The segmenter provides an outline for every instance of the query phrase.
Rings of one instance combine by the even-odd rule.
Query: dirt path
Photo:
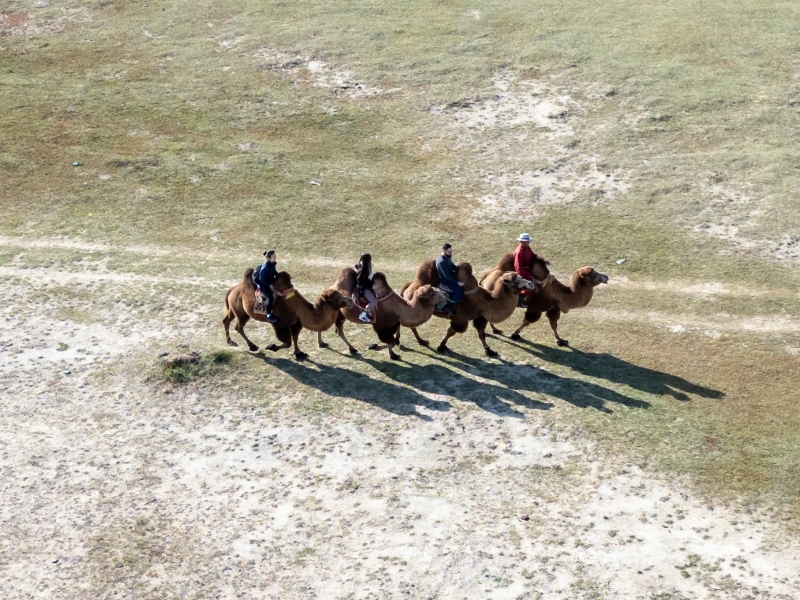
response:
[[[481,369],[451,361],[447,367],[464,393],[441,394],[433,370],[416,365],[414,352],[405,353],[409,376],[365,385],[318,350],[307,365],[271,356],[260,367],[257,384],[224,378],[169,391],[143,382],[142,364],[150,364],[161,349],[182,341],[202,345],[215,333],[207,330],[219,307],[203,308],[193,323],[176,307],[158,305],[160,294],[136,294],[139,304],[121,312],[114,301],[129,284],[157,291],[174,282],[168,275],[137,280],[111,273],[60,273],[61,301],[77,312],[96,311],[98,320],[69,319],[50,305],[37,302],[47,270],[3,267],[0,294],[11,302],[0,325],[0,528],[0,580],[4,598],[218,597],[227,598],[644,598],[795,598],[800,596],[800,548],[768,514],[746,514],[694,498],[689,481],[665,481],[619,458],[609,457],[578,433],[566,436],[547,430],[545,415],[561,401],[542,393],[535,399],[508,389]],[[277,372],[302,385],[302,392],[283,393],[274,386]],[[384,359],[364,359],[378,374]]]

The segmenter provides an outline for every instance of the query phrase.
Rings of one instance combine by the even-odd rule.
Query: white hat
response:
[[[527,233],[523,233],[519,236],[517,241],[526,242],[530,242],[531,240],[531,236]]]

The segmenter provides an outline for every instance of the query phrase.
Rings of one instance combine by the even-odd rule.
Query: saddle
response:
[[[266,322],[267,308],[267,299],[261,295],[260,288],[256,288],[254,295],[255,299],[255,304],[253,310],[254,314],[253,318],[259,321]]]

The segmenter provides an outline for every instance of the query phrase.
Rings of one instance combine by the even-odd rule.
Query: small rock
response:
[[[321,186],[321,183],[311,180],[310,183],[312,185]]]
[[[519,518],[523,521],[529,521],[530,519],[529,515],[525,514],[524,514]]]
[[[616,261],[616,264],[621,265],[625,263],[627,259],[625,258],[621,258]]]
[[[543,457],[546,458],[550,458],[552,457],[552,453],[548,452],[549,453],[544,454]]]
[[[74,167],[78,167],[82,165],[83,164],[77,161],[76,161],[72,163],[73,168]]]
[[[69,375],[71,374],[71,370],[67,370],[69,369],[63,371],[64,376],[65,375]]]
[[[171,353],[168,351],[164,351],[157,356],[160,358],[162,358],[167,356]]]
[[[40,9],[41,8],[46,8],[50,6],[49,2],[40,0],[34,4],[34,8]]]

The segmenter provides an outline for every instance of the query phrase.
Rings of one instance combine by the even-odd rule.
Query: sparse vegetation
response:
[[[354,579],[417,598],[425,576],[392,551],[396,538],[419,553],[427,531],[450,534],[432,559],[443,574],[476,560],[487,571],[479,583],[546,597],[605,597],[615,584],[575,561],[580,554],[654,539],[666,527],[691,529],[674,488],[655,498],[651,475],[680,483],[680,502],[754,510],[730,526],[744,540],[765,521],[793,531],[800,513],[799,303],[800,213],[797,209],[798,6],[783,3],[670,0],[659,4],[536,1],[390,3],[283,1],[160,3],[8,0],[0,9],[0,265],[6,310],[3,422],[14,428],[10,453],[1,464],[10,497],[12,551],[42,560],[35,542],[81,548],[94,510],[110,526],[87,550],[99,596],[126,588],[137,596],[219,596],[206,585],[220,560],[237,573],[257,572],[249,561],[263,561],[317,581],[322,563],[367,565],[372,552],[353,531],[368,531],[392,569]],[[176,351],[155,365],[154,343],[209,348],[221,343],[222,294],[272,245],[306,297],[333,283],[337,271],[368,249],[396,288],[447,239],[479,271],[494,264],[523,229],[534,235],[535,248],[563,272],[591,263],[612,279],[585,311],[571,312],[560,321],[573,349],[555,348],[541,322],[525,332],[529,341],[492,340],[503,361],[486,361],[471,333],[453,342],[454,355],[441,357],[404,341],[403,362],[344,356],[336,338],[302,365],[271,354],[208,350],[181,362]],[[733,598],[746,595],[731,573],[746,570],[740,561],[707,583],[695,573],[713,571],[688,545],[723,535],[707,524],[673,549],[662,572],[640,569],[653,599],[683,599],[686,584],[718,586]],[[629,522],[589,528],[578,512],[600,502],[587,490],[610,486],[613,478],[645,505]],[[182,505],[169,522],[123,518],[113,510],[156,511],[162,490],[179,499],[200,497],[211,506]],[[219,525],[235,522],[276,532],[276,539],[247,544]],[[311,597],[310,588],[275,577],[267,594]],[[77,539],[24,520],[50,511]],[[416,502],[439,514],[424,532],[410,516]],[[486,540],[503,545],[507,557],[468,554]],[[59,498],[27,486],[52,472]],[[362,350],[371,334],[348,324],[348,337]],[[566,592],[546,588],[567,570],[572,582]],[[191,583],[170,588],[159,564]],[[253,325],[254,342],[273,341],[270,328]],[[426,324],[426,338],[441,339],[446,323]],[[98,447],[93,461],[80,454],[87,439]],[[68,514],[77,490],[88,509]],[[499,487],[505,520],[491,511]],[[589,463],[613,466],[590,480]],[[203,428],[216,433],[212,439],[183,437]],[[346,511],[323,494],[344,496]],[[491,537],[459,535],[484,528]],[[200,575],[192,561],[215,567]],[[307,478],[330,469],[328,480]]]

